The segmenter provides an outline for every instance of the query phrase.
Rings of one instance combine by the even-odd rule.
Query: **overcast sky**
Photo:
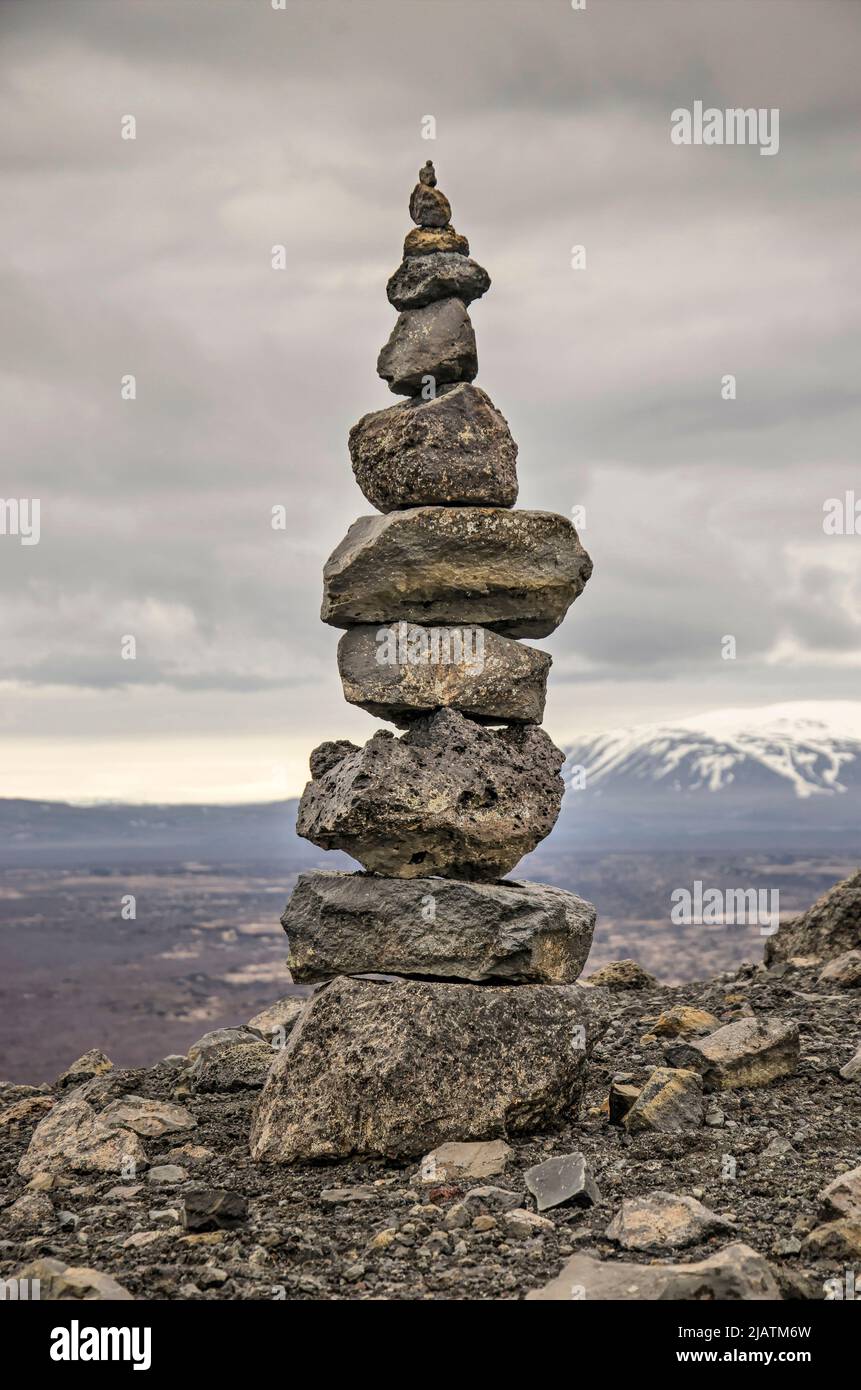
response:
[[[548,646],[554,657],[546,724],[558,743],[604,727],[784,700],[858,698],[861,681],[861,535],[824,535],[823,502],[861,487],[859,224],[861,4],[845,0],[589,0],[583,12],[563,0],[287,0],[284,12],[266,0],[5,0],[0,9],[2,168],[2,497],[41,499],[39,545],[0,535],[1,795],[158,800],[270,799],[302,789],[310,748],[327,737],[368,738],[375,722],[343,702],[334,659],[339,632],[318,622],[322,564],[355,517],[372,511],[353,481],[346,440],[358,416],[395,402],[374,369],[395,317],[384,284],[398,263],[418,166],[431,156],[458,227],[494,283],[473,309],[482,385],[505,415],[519,444],[520,505],[563,511],[586,506],[583,540],[596,563],[592,581]],[[779,109],[779,149],[672,144],[670,112],[694,104]],[[137,660],[121,659],[123,635],[136,636]],[[121,399],[123,375],[135,374],[137,399]],[[586,246],[586,269],[571,269],[572,245]],[[286,246],[286,270],[271,269],[271,248]],[[721,380],[736,375],[737,400],[722,399]],[[275,505],[287,507],[286,530],[270,527]],[[721,659],[726,634],[736,637],[737,660]],[[120,138],[126,115],[136,118],[136,140]],[[436,139],[421,138],[426,115],[435,117]]]

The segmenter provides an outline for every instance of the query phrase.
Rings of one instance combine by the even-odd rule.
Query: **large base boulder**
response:
[[[861,869],[830,889],[802,915],[781,924],[776,934],[766,940],[764,955],[766,965],[772,965],[795,957],[812,958],[822,961],[830,961],[848,952],[861,948]]]
[[[395,394],[413,395],[418,393],[431,377],[437,386],[447,382],[470,381],[477,375],[478,363],[474,331],[467,309],[459,297],[452,297],[429,304],[423,308],[401,311],[389,339],[378,356],[377,371]]]
[[[486,728],[446,708],[429,717],[418,719],[401,738],[380,730],[360,749],[345,743],[320,745],[311,758],[313,780],[305,787],[297,816],[297,832],[322,848],[344,850],[370,872],[411,879],[436,874],[449,878],[492,881],[503,877],[550,832],[558,816],[565,785],[559,773],[565,757],[542,730],[532,725],[513,725],[499,729]]]
[[[515,983],[574,983],[590,951],[596,909],[575,894],[549,885],[524,882],[472,883],[437,877],[407,880],[329,871],[302,873],[281,920],[290,942],[288,965],[295,981],[314,982],[342,974],[377,973],[475,981],[505,981]]]
[[[580,1300],[600,1301],[683,1300],[779,1300],[782,1296],[776,1275],[767,1261],[749,1246],[737,1242],[703,1260],[684,1264],[641,1264],[601,1259],[587,1253],[572,1256],[558,1275],[546,1285],[527,1294],[527,1301]]]
[[[359,517],[324,566],[323,621],[337,627],[402,621],[419,624],[479,624],[512,637],[545,637],[558,626],[592,574],[592,562],[566,517],[549,512],[475,507],[418,507],[381,516]]]
[[[406,402],[364,415],[352,428],[348,440],[355,478],[368,501],[382,512],[422,505],[474,505],[512,507],[517,498],[516,445],[504,418],[481,389],[465,381],[445,388],[427,401],[419,396]]]
[[[345,699],[377,717],[407,729],[417,716],[427,715],[440,708],[453,708],[481,723],[495,724],[514,722],[542,723],[547,677],[552,660],[549,654],[481,627],[426,627],[402,622],[385,627],[361,625],[348,630],[338,642],[338,665]]]
[[[251,1138],[251,1155],[258,1160],[287,1163],[345,1158],[351,1155],[420,1156],[444,1142],[497,1138],[559,1126],[575,1118],[585,1079],[587,1055],[597,1037],[583,992],[578,986],[523,985],[515,987],[338,978],[314,995],[273,1067],[256,1109]]]

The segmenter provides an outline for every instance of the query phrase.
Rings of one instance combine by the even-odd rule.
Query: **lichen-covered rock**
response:
[[[196,1127],[197,1121],[185,1107],[169,1102],[154,1100],[137,1095],[126,1095],[108,1104],[99,1114],[103,1123],[120,1125],[145,1138],[160,1138],[167,1134],[175,1133]]]
[[[350,754],[305,787],[297,817],[297,833],[323,848],[344,850],[371,872],[403,878],[434,876],[489,881],[501,878],[551,831],[559,813],[564,787],[559,772],[565,757],[542,730],[532,725],[512,725],[498,730],[483,727],[452,710],[441,710],[429,717],[418,719],[401,738],[380,730],[359,750]]]
[[[767,965],[797,957],[812,957],[824,962],[861,947],[861,869],[830,889],[803,915],[781,924],[777,933],[766,940],[764,956]]]
[[[248,1028],[260,1034],[268,1041],[275,1039],[280,1041],[285,1038],[297,1021],[307,1001],[304,996],[294,995],[279,999],[254,1016],[248,1023]]]
[[[118,1121],[102,1118],[81,1092],[73,1092],[69,1097],[58,1103],[33,1131],[29,1146],[18,1164],[18,1173],[27,1179],[38,1173],[53,1173],[67,1170],[79,1172],[113,1172],[134,1171],[147,1165],[146,1153],[137,1134]]]
[[[799,1059],[799,1030],[795,1023],[778,1020],[746,1017],[729,1023],[702,1039],[674,1043],[664,1050],[670,1066],[692,1069],[700,1073],[706,1090],[715,1090],[767,1085],[796,1071]]]
[[[685,1264],[640,1264],[600,1259],[587,1254],[578,1254],[570,1258],[559,1274],[546,1285],[527,1294],[527,1301],[570,1300],[574,1299],[630,1301],[655,1300],[780,1300],[782,1294],[773,1270],[766,1260],[747,1245],[738,1243],[726,1247],[717,1254],[704,1260]]]
[[[861,950],[852,950],[836,957],[828,962],[819,975],[820,984],[841,988],[861,988]]]
[[[395,394],[414,395],[426,385],[430,377],[438,387],[446,382],[472,381],[479,370],[474,330],[466,307],[460,297],[451,297],[428,304],[422,308],[400,312],[389,339],[379,354],[376,370]]]
[[[412,219],[419,227],[442,228],[450,224],[451,208],[448,198],[437,188],[420,181],[414,189],[410,199],[409,210]]]
[[[466,237],[457,233],[453,227],[447,226],[440,228],[414,228],[406,235],[403,250],[404,258],[443,253],[454,253],[469,257],[469,243]]]
[[[420,1156],[443,1142],[499,1138],[553,1127],[574,1119],[584,1085],[587,1056],[595,1040],[586,1001],[577,986],[522,985],[517,988],[414,981],[373,981],[340,977],[315,994],[274,1065],[256,1109],[251,1138],[253,1158],[286,1163],[361,1155]]]
[[[113,1061],[98,1049],[91,1049],[71,1064],[69,1068],[59,1076],[57,1083],[58,1087],[69,1088],[82,1084],[98,1075],[102,1075],[113,1069]]]
[[[649,1131],[668,1134],[699,1128],[703,1122],[703,1083],[698,1071],[678,1068],[661,1067],[655,1068],[622,1119],[623,1126],[631,1135]]]
[[[512,506],[517,499],[516,446],[506,421],[483,390],[466,381],[443,388],[428,400],[418,396],[409,401],[364,415],[350,430],[349,446],[355,477],[366,498],[383,513],[400,508],[430,505]]]
[[[189,1079],[195,1093],[225,1092],[262,1087],[275,1054],[271,1044],[257,1037],[251,1042],[228,1042],[207,1049],[199,1054],[189,1071]]]
[[[289,967],[296,981],[319,981],[340,974],[376,973],[453,979],[543,983],[574,983],[589,953],[596,915],[594,907],[576,895],[553,886],[523,882],[473,883],[440,877],[403,879],[327,871],[301,873],[282,920],[290,944]]]
[[[712,1234],[729,1230],[732,1224],[690,1196],[662,1191],[657,1191],[640,1197],[625,1199],[606,1231],[607,1238],[626,1249],[641,1250],[663,1250],[682,1247],[697,1243]]]
[[[420,256],[407,256],[387,283],[387,297],[394,307],[399,310],[419,308],[441,299],[456,296],[467,305],[485,294],[491,283],[489,273],[474,260],[458,253],[444,252]]]
[[[594,987],[605,987],[612,990],[638,990],[654,988],[657,984],[657,980],[637,962],[629,959],[610,962],[593,973],[584,983]]]
[[[30,1292],[29,1297],[47,1301],[133,1301],[133,1295],[110,1275],[86,1266],[71,1266],[60,1260],[52,1258],[39,1258],[20,1269],[13,1276],[14,1282],[22,1282],[34,1289],[38,1284],[38,1293]]]
[[[347,630],[338,645],[338,665],[345,699],[377,717],[407,729],[417,716],[429,714],[440,708],[453,708],[481,723],[494,724],[515,722],[540,723],[543,717],[547,677],[551,662],[550,654],[477,626],[425,627],[403,622],[383,627],[361,625]]]
[[[545,637],[558,626],[592,574],[592,563],[568,518],[550,512],[471,507],[419,507],[409,510],[359,518],[325,564],[322,620],[336,627],[404,621],[421,625],[482,625],[512,637]]]

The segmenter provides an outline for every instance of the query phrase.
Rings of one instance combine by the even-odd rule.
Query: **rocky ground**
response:
[[[117,1296],[108,1276],[136,1299],[519,1299],[555,1278],[574,1254],[585,1252],[607,1263],[689,1263],[742,1241],[765,1258],[784,1298],[854,1297],[853,1274],[861,1265],[861,1198],[858,1180],[841,1206],[819,1195],[833,1179],[861,1165],[861,1070],[845,1067],[861,1045],[858,987],[821,977],[822,964],[794,966],[779,960],[770,969],[749,965],[707,983],[665,989],[636,971],[617,973],[600,993],[608,1027],[592,1057],[581,1117],[560,1132],[517,1140],[474,1176],[450,1176],[444,1167],[384,1160],[281,1167],[252,1163],[248,1146],[252,1114],[271,1052],[255,1035],[211,1044],[148,1068],[121,1071],[96,1058],[51,1087],[3,1086],[0,1094],[0,1277],[38,1275],[45,1296]],[[607,1115],[610,1085],[641,1087],[678,1041],[652,1032],[657,1018],[679,1004],[709,1013],[721,1023],[747,1017],[796,1023],[801,1043],[797,1069],[766,1084],[706,1092],[704,1122],[675,1132],[629,1131]],[[582,1152],[599,1189],[594,1205],[565,1204],[538,1213],[523,1176],[543,1159]],[[610,1239],[606,1231],[626,1200],[660,1191],[696,1199],[680,1220],[652,1203],[643,1215],[626,1208]],[[107,1113],[134,1130],[133,1149],[111,1150],[110,1127],[81,1136],[94,1117],[128,1096],[144,1098]],[[29,1147],[35,1126],[54,1111],[57,1133]],[[638,1222],[646,1228],[645,1249],[618,1242]],[[76,1095],[81,1113],[61,1118]],[[255,1024],[270,1035],[278,1020]],[[286,1027],[298,1005],[288,1001]]]

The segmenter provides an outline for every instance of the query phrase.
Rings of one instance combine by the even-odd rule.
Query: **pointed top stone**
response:
[[[450,221],[451,209],[448,199],[436,186],[437,181],[434,167],[432,161],[428,160],[419,172],[419,181],[412,193],[409,206],[410,216],[417,225],[423,228],[440,228],[447,227]]]

